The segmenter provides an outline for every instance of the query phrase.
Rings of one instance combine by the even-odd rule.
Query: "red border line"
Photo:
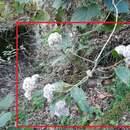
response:
[[[18,108],[18,102],[19,104],[18,99],[18,26],[20,25],[24,25],[22,24],[26,25],[41,24],[116,24],[114,23],[121,24],[130,24],[130,21],[126,22],[109,22],[97,21],[93,22],[95,21],[87,22],[67,22],[69,21],[63,22],[38,22],[40,21],[32,22],[33,21],[29,22],[17,21],[16,24],[16,127],[19,128],[80,128],[78,129],[83,128],[130,128],[130,126],[126,125],[118,125],[114,126],[110,125],[99,125],[91,126],[93,125],[89,126],[91,125],[85,126],[70,126],[54,125],[37,125],[39,126],[33,125],[27,125],[29,126],[24,125],[20,125],[18,124],[19,120],[19,118],[18,113],[19,115]]]
[[[121,24],[130,24],[130,21],[124,22],[118,21],[120,22],[108,21],[110,22],[104,21],[95,21],[81,22],[71,22],[67,21],[63,22],[42,22],[38,21],[34,22],[33,21],[27,22],[18,21],[15,23],[19,25],[20,24],[30,24],[28,25],[35,24],[116,24],[114,23]]]
[[[16,128],[18,125],[18,119],[19,121],[18,116],[18,24],[16,24]]]

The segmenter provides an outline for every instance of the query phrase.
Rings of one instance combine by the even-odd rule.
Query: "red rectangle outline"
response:
[[[94,125],[89,126],[91,125],[85,126],[71,126],[55,125],[37,125],[39,126],[31,125],[26,126],[24,125],[20,125],[18,124],[19,120],[18,115],[18,102],[19,104],[18,97],[18,26],[21,25],[26,25],[41,24],[116,24],[114,23],[121,24],[130,24],[130,21],[126,22],[112,22],[114,21],[110,22],[100,21],[96,21],[80,22],[71,22],[67,21],[63,22],[32,22],[16,21],[16,71],[15,69],[16,73],[16,98],[15,96],[16,100],[16,104],[15,102],[16,108],[16,128],[78,128],[76,129],[85,128],[130,128],[130,126],[126,125],[118,125],[114,126],[110,125],[100,125],[92,126]]]

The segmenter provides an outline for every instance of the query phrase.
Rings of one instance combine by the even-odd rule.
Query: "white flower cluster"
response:
[[[123,45],[119,45],[121,46],[117,46],[115,49],[115,51],[119,54],[123,55],[125,57],[125,61],[127,65],[130,65],[130,45],[125,46]]]
[[[59,33],[55,32],[53,33],[51,33],[48,38],[48,43],[51,48],[57,48],[60,43],[62,43],[62,37]]]
[[[65,100],[60,100],[62,101],[58,101],[55,105],[55,112],[54,110],[53,114],[59,117],[62,116],[68,116],[69,114],[69,110],[66,106],[66,104]],[[43,95],[46,99],[47,97],[47,101],[50,102],[52,101],[54,94],[53,96],[53,92],[56,90],[56,86],[53,84],[46,84],[44,88],[43,89]]]
[[[31,100],[32,96],[31,97],[32,89],[33,91],[36,87],[37,89],[37,84],[39,76],[38,74],[35,74],[31,77],[26,77],[24,80],[22,88],[25,90],[24,96],[29,100]]]
[[[55,90],[55,86],[52,84],[46,84],[44,88],[43,89],[43,96],[48,99],[46,100],[49,102],[51,102],[51,101],[53,97],[53,91]]]
[[[69,114],[69,108],[66,107],[66,103],[65,100],[61,100],[57,102],[55,106],[55,110],[54,115],[59,116],[57,117],[64,116],[68,116]]]

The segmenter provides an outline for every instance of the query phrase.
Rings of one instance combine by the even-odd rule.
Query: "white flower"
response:
[[[120,45],[120,46],[115,47],[115,51],[119,54],[123,55],[125,51],[126,47],[124,45]]]
[[[55,110],[54,114],[58,116],[58,117],[63,116],[68,116],[69,114],[69,110],[66,106],[66,104],[65,100],[60,100],[62,101],[58,101],[55,106]]]
[[[31,77],[27,77],[24,79],[23,86],[22,88],[26,91],[27,90],[31,91],[38,86],[37,85],[37,84],[39,76],[40,75],[36,74]]]
[[[46,99],[47,97],[48,102],[52,102],[51,101],[53,97],[53,91],[55,90],[55,86],[52,84],[46,84],[44,88],[43,89],[43,95]]]
[[[119,46],[118,46],[114,49],[118,52],[116,53],[123,55],[125,57],[125,61],[126,65],[130,65],[130,45],[124,46],[125,45],[121,45]]]
[[[31,100],[32,96],[31,95],[31,91],[26,91],[24,94],[25,97],[29,100]]]
[[[125,52],[124,50],[123,56],[127,58],[130,58],[130,45],[129,45],[125,47]]]
[[[31,90],[31,78],[30,77],[26,77],[24,80],[22,88],[26,91],[27,90]]]
[[[48,38],[48,42],[49,46],[53,48],[57,48],[60,43],[62,43],[62,37],[59,33],[55,32],[53,33],[51,33]]]
[[[24,94],[27,99],[28,97],[28,100],[31,100],[31,93],[36,87],[37,89],[37,84],[39,76],[38,74],[35,74],[31,77],[26,77],[24,80],[22,88],[25,90],[25,94]]]

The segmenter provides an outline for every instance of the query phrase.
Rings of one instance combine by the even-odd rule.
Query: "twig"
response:
[[[72,51],[70,51],[72,54],[84,60],[85,61],[93,63],[95,63],[95,62],[91,60],[80,56]]]
[[[114,7],[116,10],[116,22],[112,31],[108,39],[101,50],[95,61],[95,64],[91,72],[93,73],[94,72],[96,67],[97,67],[99,58],[101,57],[101,55],[103,52],[105,48],[109,42],[115,31],[117,26],[118,16],[118,10],[115,4],[115,2],[116,1],[112,0],[112,3]]]

